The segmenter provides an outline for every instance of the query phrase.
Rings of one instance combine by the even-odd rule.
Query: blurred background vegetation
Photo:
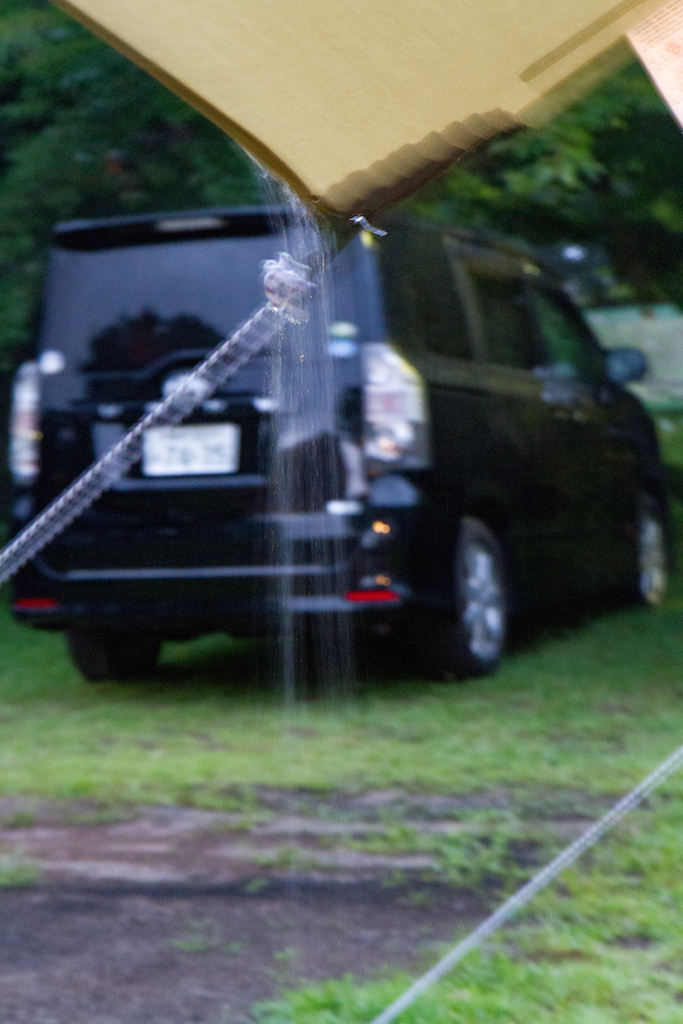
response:
[[[43,0],[3,0],[0,10],[0,361],[14,361],[26,342],[42,280],[45,250],[52,225],[58,220],[259,201],[258,180],[249,161],[225,135],[148,76]]]
[[[39,295],[50,228],[56,220],[262,201],[258,171],[248,158],[214,126],[44,0],[3,0],[0,16],[0,367],[6,370],[23,357]],[[489,228],[538,244],[562,246],[573,242],[589,248],[608,269],[602,272],[603,302],[674,302],[683,306],[683,137],[644,73],[635,62],[540,132],[525,130],[489,142],[409,202],[413,210],[471,226]]]

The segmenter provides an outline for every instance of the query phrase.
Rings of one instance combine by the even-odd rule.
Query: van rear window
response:
[[[72,367],[88,372],[138,370],[164,355],[178,349],[201,352],[210,349],[263,302],[260,268],[262,261],[277,254],[278,238],[272,235],[253,238],[219,238],[84,251],[57,248],[53,251],[41,341],[42,347],[63,351]]]
[[[264,260],[276,257],[284,242],[280,235],[208,238],[85,250],[58,246],[53,249],[47,284],[40,348],[62,351],[70,368],[89,376],[139,370],[180,349],[199,358],[218,343],[264,302],[261,267]],[[334,294],[330,310],[336,320],[352,323],[358,342],[383,336],[380,311],[367,254],[356,240],[342,251],[333,264]]]

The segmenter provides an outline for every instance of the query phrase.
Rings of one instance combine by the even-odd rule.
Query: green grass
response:
[[[370,683],[358,698],[345,704],[313,703],[287,711],[266,682],[251,679],[248,646],[212,636],[193,643],[167,645],[161,677],[147,684],[94,686],[83,682],[67,660],[61,637],[17,627],[3,608],[0,614],[0,794],[35,798],[85,798],[102,803],[104,815],[135,802],[176,802],[206,807],[253,808],[255,785],[352,790],[388,788],[458,794],[485,793],[509,799],[510,811],[469,815],[477,827],[450,839],[426,839],[398,820],[384,837],[369,837],[363,848],[431,849],[449,878],[474,884],[489,872],[509,891],[523,874],[508,853],[520,819],[596,811],[601,803],[626,791],[683,741],[683,590],[679,581],[662,610],[625,609],[586,619],[574,629],[547,627],[516,648],[496,677],[464,684],[434,684],[408,679]],[[530,906],[525,914],[482,952],[473,955],[402,1018],[405,1024],[634,1024],[683,1024],[683,775],[679,773],[654,798]],[[361,985],[350,979],[301,988],[258,1010],[265,1024],[347,1024],[370,1021],[410,980],[390,971]],[[29,880],[21,863],[0,863],[0,885]],[[177,940],[197,950],[209,941],[192,933]],[[552,845],[539,827],[539,857],[550,856]]]
[[[31,886],[39,880],[40,873],[37,867],[24,859],[19,850],[6,853],[0,853],[0,888],[13,888]]]
[[[606,794],[620,794],[683,739],[683,600],[675,594],[661,612],[629,609],[590,619],[579,628],[535,639],[532,645],[511,655],[497,677],[463,684],[434,684],[413,680],[371,685],[357,700],[341,706],[323,702],[287,711],[267,684],[253,685],[244,656],[220,636],[169,647],[163,679],[147,684],[94,686],[81,681],[65,655],[61,637],[16,626],[3,610],[0,630],[0,793],[62,798],[85,797],[106,802],[176,802],[229,807],[249,800],[249,787],[255,784],[354,789],[397,786],[448,793],[469,793],[492,787],[512,788],[532,802],[546,790]]]

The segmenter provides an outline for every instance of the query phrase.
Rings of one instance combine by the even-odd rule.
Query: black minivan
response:
[[[73,660],[87,679],[144,677],[153,670],[162,640],[218,631],[245,636],[268,632],[277,608],[301,618],[332,613],[381,632],[397,627],[422,643],[424,671],[461,677],[493,671],[504,650],[508,618],[516,611],[617,587],[648,604],[658,604],[665,590],[668,550],[667,501],[653,422],[624,384],[646,372],[641,354],[627,349],[604,353],[558,281],[523,248],[456,228],[394,217],[385,222],[386,238],[361,230],[331,263],[332,288],[319,295],[308,342],[292,327],[287,342],[257,356],[180,426],[155,428],[146,434],[142,461],[18,574],[12,608],[18,620],[40,628],[65,630]],[[35,359],[21,365],[15,378],[10,442],[14,529],[20,529],[263,301],[260,266],[281,248],[277,210],[242,208],[67,223],[56,226]]]

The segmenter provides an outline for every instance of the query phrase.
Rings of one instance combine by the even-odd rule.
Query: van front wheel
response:
[[[152,634],[76,629],[71,629],[66,632],[67,644],[72,661],[86,680],[94,682],[121,680],[136,680],[148,678],[154,674],[162,642]]]
[[[651,495],[644,493],[639,496],[636,523],[636,564],[632,589],[634,597],[639,604],[656,607],[662,603],[666,594],[669,562],[666,535],[666,521],[659,504]]]

